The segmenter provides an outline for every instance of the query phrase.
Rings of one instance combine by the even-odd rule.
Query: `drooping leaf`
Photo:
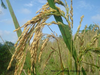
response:
[[[10,0],[6,0],[9,10],[13,20],[15,26],[15,30],[16,29],[20,27],[16,17],[13,10],[11,5],[9,1]],[[20,28],[17,32],[17,35],[19,38],[22,32]]]
[[[3,2],[2,0],[1,1],[1,5],[4,9],[8,9],[7,8]]]

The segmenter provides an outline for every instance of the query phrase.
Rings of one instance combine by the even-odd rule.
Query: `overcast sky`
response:
[[[73,15],[74,22],[73,33],[74,35],[76,31],[80,21],[80,18],[83,14],[84,16],[81,28],[82,29],[84,28],[87,23],[88,27],[90,24],[94,24],[95,23],[100,25],[100,0],[73,0],[73,11],[74,17]],[[21,26],[33,17],[37,15],[36,12],[38,10],[46,3],[46,0],[9,0],[13,8],[15,14],[20,25]],[[13,32],[15,29],[11,16],[9,12],[8,7],[6,8],[8,9],[3,9],[0,5],[0,35],[4,40],[5,41],[10,41],[14,43],[15,43],[18,38],[17,37],[16,32]],[[54,31],[59,35],[61,34],[58,27],[54,25],[50,26],[52,29]],[[49,27],[45,27],[43,31],[43,33],[49,33],[50,35],[51,31],[47,28]],[[50,22],[55,19],[52,17],[47,21]],[[3,0],[4,4],[7,6],[6,0]],[[70,0],[67,0],[69,6],[70,8]],[[60,6],[61,9],[65,11],[64,7]],[[2,42],[1,38],[0,37],[0,42]],[[65,1],[63,0],[62,0],[63,2]]]

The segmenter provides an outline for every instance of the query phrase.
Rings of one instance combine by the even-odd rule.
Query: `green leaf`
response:
[[[7,8],[3,2],[2,0],[1,1],[1,5],[4,9],[8,9]]]
[[[82,66],[82,71],[83,75],[87,75],[83,67]]]
[[[6,0],[9,10],[13,20],[15,26],[15,30],[16,29],[20,27],[16,17],[13,10],[11,5],[9,1],[10,0]],[[20,28],[17,32],[17,35],[19,38],[22,32]]]

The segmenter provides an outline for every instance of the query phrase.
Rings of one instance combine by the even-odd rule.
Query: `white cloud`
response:
[[[26,8],[23,8],[18,11],[21,13],[26,14],[30,14],[32,12],[30,10]]]
[[[33,6],[33,2],[32,1],[29,3],[23,5],[25,6],[32,7]]]
[[[1,14],[3,10],[2,9],[0,6],[0,14]]]
[[[2,31],[0,29],[0,35],[2,35]]]
[[[4,24],[9,25],[13,24],[13,23],[12,19],[1,19],[0,22]]]
[[[19,22],[21,26],[22,25],[25,24],[29,19],[24,19]]]
[[[0,30],[0,35],[3,39],[5,41],[10,41],[14,43],[16,42],[18,38],[16,33],[14,32],[12,32],[4,30],[5,31]],[[0,37],[0,42],[2,42],[1,38]]]
[[[6,31],[5,29],[4,34],[5,32],[8,36],[10,33],[10,31]]]
[[[98,14],[91,17],[91,18],[93,21],[100,22],[100,14]]]
[[[32,7],[34,5],[31,3],[27,3],[29,4],[25,4],[25,6]]]
[[[1,6],[0,9],[0,17],[4,15],[5,14],[3,9],[2,8]]]
[[[2,14],[2,11],[0,9],[0,14]]]
[[[38,0],[39,3],[46,3],[48,1],[46,0]]]
[[[85,9],[89,9],[90,10],[94,8],[94,5],[93,5],[82,0],[80,0],[77,5],[78,5],[77,8],[80,9],[78,8]]]

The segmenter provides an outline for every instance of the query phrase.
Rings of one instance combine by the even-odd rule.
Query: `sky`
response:
[[[96,23],[96,24],[100,25],[100,0],[73,0],[73,30],[72,28],[73,32],[73,36],[75,34],[79,25],[80,19],[80,18],[83,14],[84,16],[82,23],[81,29],[84,29],[85,25],[88,25]],[[35,16],[37,15],[36,12],[37,11],[48,1],[46,0],[9,0],[11,4],[15,14],[20,26],[21,26],[29,20],[30,20]],[[7,0],[3,0],[4,3],[7,7],[7,9],[3,9],[0,5],[0,35],[3,39],[5,41],[10,41],[14,43],[16,42],[18,38],[16,32],[12,32],[15,30],[14,24],[11,17],[6,1]],[[49,27],[59,35],[61,35],[61,34],[57,25],[52,25]],[[43,30],[43,33],[46,33],[51,34],[52,33],[48,27],[46,25]],[[47,22],[50,22],[54,20],[54,19],[53,15]],[[70,1],[71,0],[66,0],[68,4],[69,8],[71,3]],[[65,8],[62,6],[58,6],[64,11],[65,11]],[[4,43],[3,42],[0,37],[0,43]],[[63,2],[64,2],[64,0],[60,0]],[[64,23],[66,23],[65,21],[64,19]]]

